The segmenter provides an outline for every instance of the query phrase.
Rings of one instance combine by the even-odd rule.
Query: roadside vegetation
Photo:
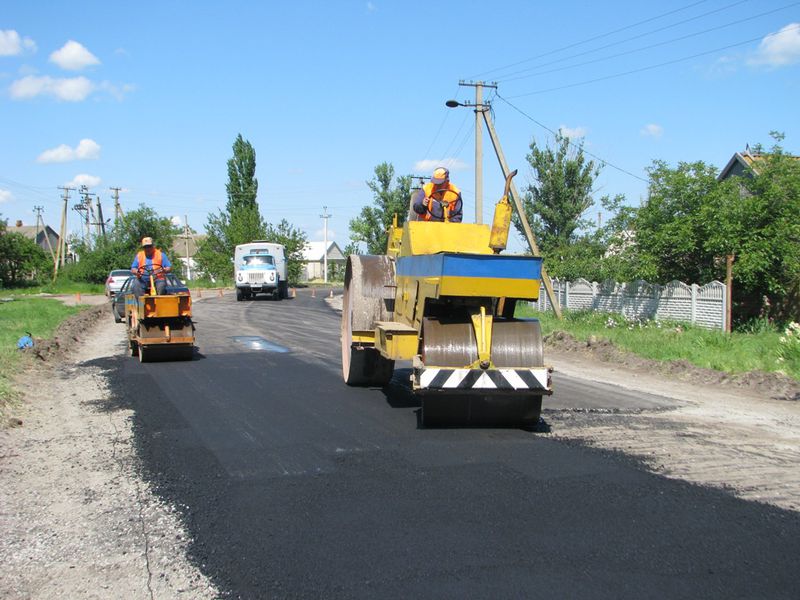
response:
[[[661,361],[685,360],[700,367],[733,373],[753,371],[779,372],[800,381],[800,325],[793,323],[783,329],[767,322],[756,322],[749,330],[726,333],[682,323],[653,320],[629,320],[619,314],[584,311],[565,311],[561,322],[550,312],[539,312],[526,305],[519,305],[515,314],[519,317],[534,317],[540,320],[544,336],[562,330],[582,342],[592,339],[596,342],[605,340],[617,347],[645,358]]]
[[[17,348],[17,341],[29,331],[34,338],[46,339],[51,337],[60,323],[68,317],[81,311],[84,307],[70,307],[57,300],[38,298],[26,298],[20,301],[0,302],[0,409],[16,396],[11,383],[12,376],[20,367],[25,357]]]

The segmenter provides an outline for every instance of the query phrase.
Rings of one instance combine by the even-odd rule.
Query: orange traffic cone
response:
[[[75,293],[75,299],[76,303],[80,303],[81,301],[81,295],[78,291],[78,293]]]
[[[333,298],[334,294],[333,295],[333,290],[331,289],[330,291],[329,298]]]
[[[202,298],[202,293],[200,289],[198,289],[197,292],[197,296],[198,298]]]
[[[220,289],[218,289],[218,297],[223,297],[223,291],[220,287]]]
[[[312,288],[312,296],[310,297],[315,298],[316,296],[316,288]]]
[[[291,297],[294,298],[296,298],[296,289],[294,288],[292,288],[292,293]]]

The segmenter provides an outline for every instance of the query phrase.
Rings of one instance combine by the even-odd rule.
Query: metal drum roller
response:
[[[365,332],[374,330],[376,321],[391,321],[393,316],[394,288],[394,263],[390,257],[383,255],[349,255],[346,267],[341,328],[342,369],[345,382],[349,385],[385,385],[392,377],[395,361],[383,358],[375,348],[359,345],[358,340],[354,340],[354,332]]]
[[[511,394],[499,391],[480,394],[434,393],[424,395],[422,403],[422,421],[425,426],[456,423],[511,424],[535,428],[541,412],[542,396],[533,394]],[[471,322],[444,323],[434,318],[424,318],[423,323],[423,341],[422,346],[423,362],[429,366],[457,368],[468,367],[478,359],[476,338]],[[543,366],[543,343],[539,321],[498,320],[493,321],[491,355],[495,368],[530,368]]]

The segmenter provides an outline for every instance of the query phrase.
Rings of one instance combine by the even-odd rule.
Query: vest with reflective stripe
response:
[[[162,253],[160,249],[155,249],[152,259],[151,258],[153,271],[159,271],[155,276],[156,279],[165,279],[165,273],[159,270],[162,268]],[[145,252],[142,250],[137,254],[139,268],[142,269],[147,265],[147,257]]]
[[[456,207],[456,203],[460,195],[460,190],[454,185],[448,182],[447,187],[434,191],[434,183],[427,183],[423,185],[423,193],[428,200],[426,205],[427,211],[422,217],[423,220],[428,221],[432,220],[433,216],[433,206],[435,201],[443,201],[447,203],[447,209],[448,217]]]

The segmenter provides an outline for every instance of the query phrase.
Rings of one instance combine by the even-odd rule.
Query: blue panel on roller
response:
[[[537,280],[541,278],[541,257],[505,255],[485,255],[441,253],[441,254],[398,257],[397,262],[397,276],[421,277],[440,277],[444,276],[463,277],[484,277],[489,278]]]

